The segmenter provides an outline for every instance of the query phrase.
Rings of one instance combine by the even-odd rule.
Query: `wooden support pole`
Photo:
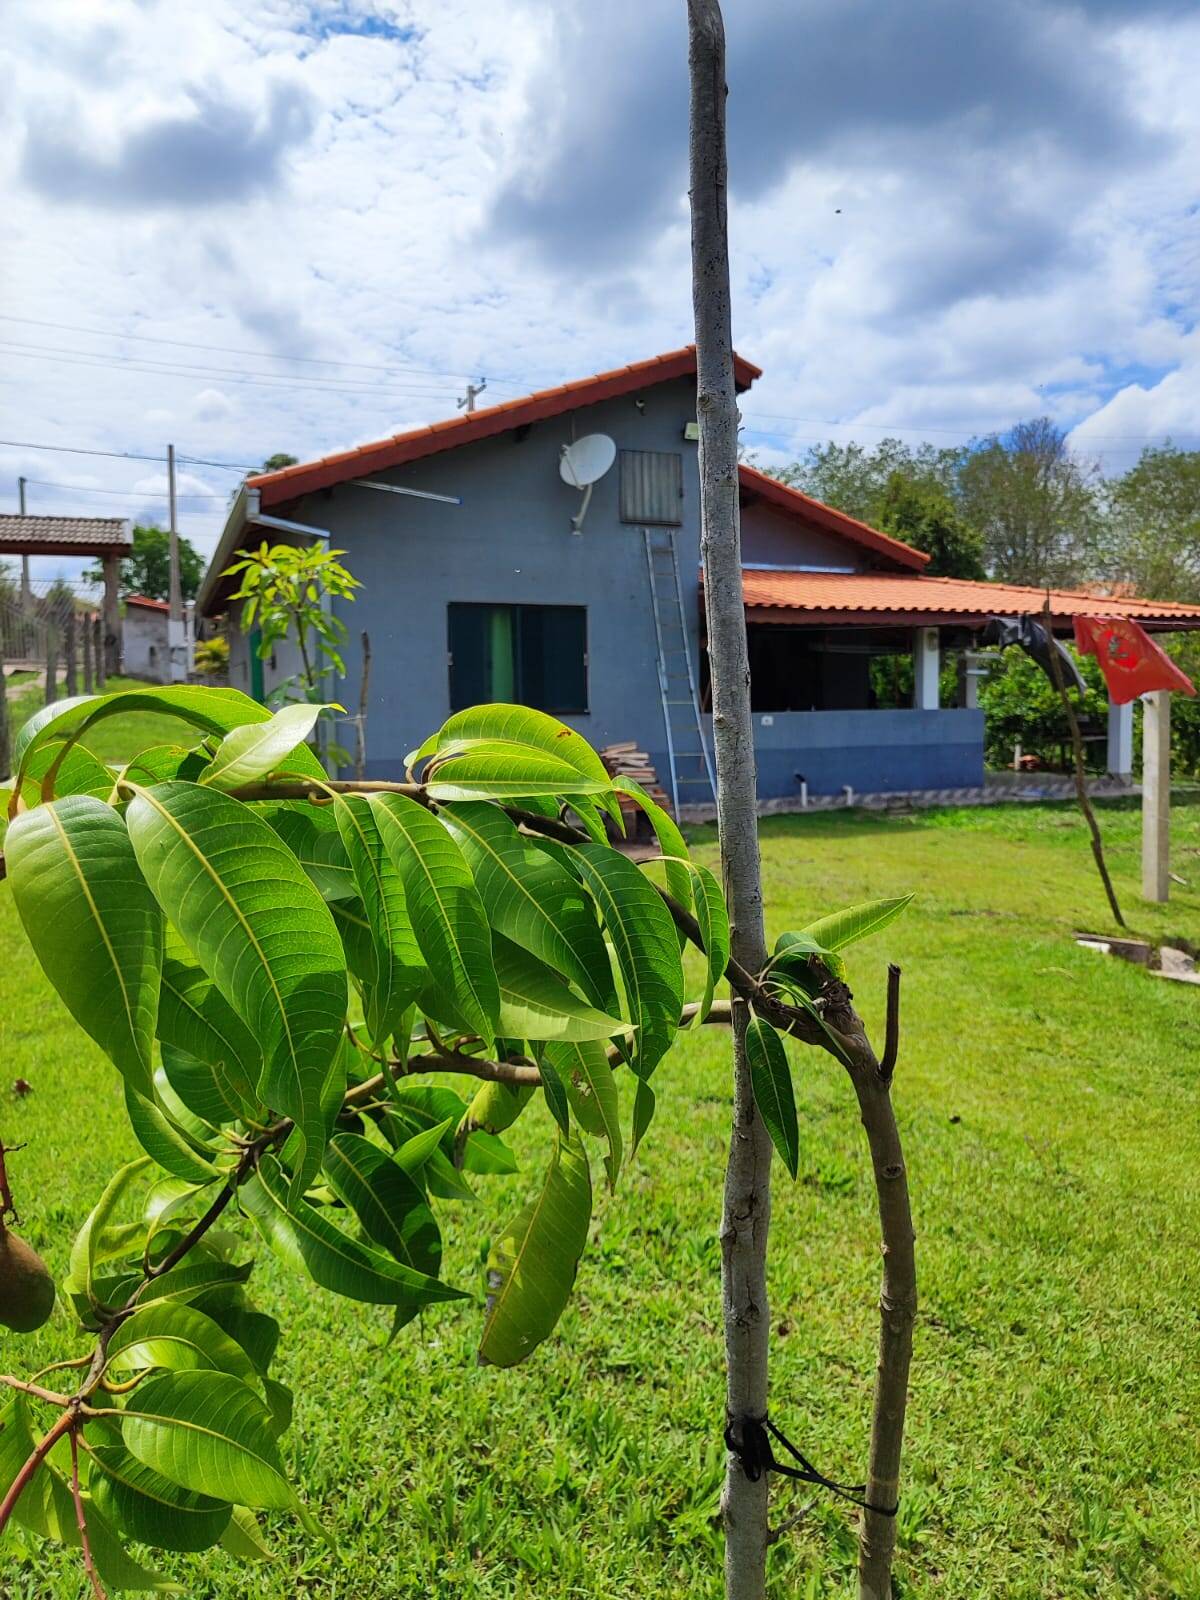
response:
[[[1154,903],[1167,903],[1169,896],[1171,749],[1170,724],[1170,691],[1158,690],[1144,696],[1142,796],[1143,822],[1142,857],[1142,885],[1144,898]]]
[[[78,693],[78,617],[72,600],[68,606],[64,628],[65,691],[68,698],[75,697]]]
[[[120,561],[118,555],[114,553],[104,555],[102,564],[104,580],[104,592],[103,605],[105,668],[106,675],[116,674],[120,666],[121,625],[119,602],[119,575]]]
[[[44,700],[47,705],[54,703],[58,696],[58,665],[59,637],[57,624],[51,616],[46,625],[46,663]]]
[[[102,616],[98,613],[91,621],[93,636],[92,650],[95,672],[96,688],[101,691],[105,688],[107,676],[104,642],[104,625]]]
[[[91,616],[89,612],[80,619],[81,631],[81,656],[83,692],[90,695],[93,691],[93,655],[94,631]]]
[[[0,656],[0,782],[5,781],[11,774],[11,734],[7,695],[7,678],[2,656]]]

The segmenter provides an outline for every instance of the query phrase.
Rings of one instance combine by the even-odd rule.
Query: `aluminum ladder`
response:
[[[671,527],[644,527],[643,532],[656,638],[657,666],[669,766],[669,786],[676,817],[682,804],[706,804],[715,800],[715,781],[711,758],[704,737],[692,660],[690,655],[674,531]]]

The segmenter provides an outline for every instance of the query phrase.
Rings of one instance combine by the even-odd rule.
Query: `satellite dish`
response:
[[[584,498],[579,513],[571,519],[573,532],[579,534],[590,502],[592,486],[610,470],[616,458],[616,444],[610,436],[603,434],[591,434],[561,448],[560,461],[560,475],[568,485],[584,491]]]

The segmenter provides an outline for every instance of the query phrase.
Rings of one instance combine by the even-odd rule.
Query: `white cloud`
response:
[[[467,377],[486,373],[495,398],[664,349],[690,338],[681,10],[668,0],[578,10],[538,0],[500,7],[477,0],[212,0],[193,8],[132,0],[9,0],[1,49],[0,166],[8,231],[3,312],[0,328],[5,437],[164,457],[168,438],[183,456],[251,465],[277,450],[316,454],[450,413]],[[767,375],[745,400],[748,441],[764,460],[781,460],[829,434],[875,440],[885,430],[949,441],[1047,409],[1115,464],[1144,436],[1198,427],[1194,180],[1200,28],[1185,5],[919,0],[900,23],[885,0],[820,0],[807,15],[808,49],[786,49],[800,14],[785,0],[749,0],[729,11],[736,335]],[[157,483],[153,464],[0,448],[0,476],[54,480],[54,510],[145,508]],[[195,466],[183,527],[206,551],[214,544],[237,473]]]

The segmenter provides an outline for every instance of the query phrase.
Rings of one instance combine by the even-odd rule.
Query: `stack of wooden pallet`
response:
[[[655,802],[669,812],[672,808],[670,798],[659,782],[656,771],[647,752],[639,748],[634,741],[613,742],[599,751],[606,770],[614,777],[624,776],[634,780],[644,788]],[[620,802],[627,829],[631,836],[638,830],[644,815],[632,800],[621,798]]]

